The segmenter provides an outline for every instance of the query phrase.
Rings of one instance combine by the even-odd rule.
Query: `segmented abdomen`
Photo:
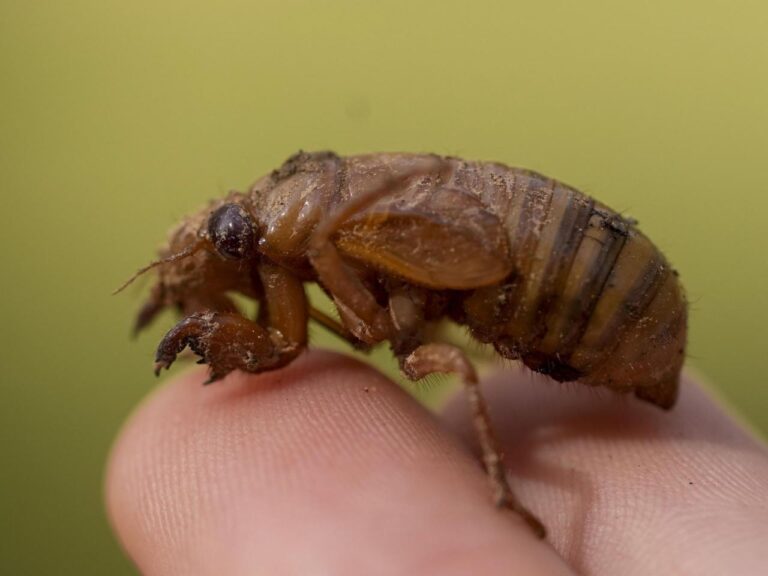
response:
[[[675,342],[684,338],[686,304],[675,274],[658,249],[626,219],[586,195],[562,183],[533,172],[498,165],[456,161],[451,185],[482,195],[485,205],[493,207],[508,233],[513,273],[505,285],[476,291],[465,304],[471,326],[473,309],[487,312],[489,299],[493,299],[493,318],[480,318],[478,336],[495,344],[499,352],[508,357],[520,358],[530,367],[561,380],[580,379],[619,388],[649,385],[667,377],[654,362],[663,362],[668,370],[670,351],[657,349],[673,346],[680,359],[672,358],[676,372],[683,357]]]

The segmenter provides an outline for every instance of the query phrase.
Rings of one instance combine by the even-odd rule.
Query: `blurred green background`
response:
[[[0,6],[0,245],[2,281],[0,348],[2,397],[0,418],[3,464],[0,470],[0,571],[4,574],[134,574],[111,537],[102,507],[102,474],[109,447],[123,419],[154,385],[150,354],[172,317],[166,315],[144,338],[132,343],[127,334],[141,291],[111,297],[109,292],[152,255],[171,224],[209,198],[246,185],[300,148],[352,153],[370,151],[432,151],[526,166],[566,181],[635,217],[681,272],[691,300],[690,364],[710,377],[724,397],[765,433],[768,429],[768,395],[764,364],[768,342],[767,174],[768,128],[768,7],[764,2],[714,1],[613,3],[596,1],[438,2],[225,1],[213,3],[78,0],[66,2],[1,1]]]

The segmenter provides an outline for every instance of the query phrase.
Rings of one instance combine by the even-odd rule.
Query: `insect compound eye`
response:
[[[229,203],[221,206],[210,215],[207,228],[208,234],[217,252],[224,258],[237,260],[247,258],[253,254],[255,233],[253,223],[247,212],[238,204]]]

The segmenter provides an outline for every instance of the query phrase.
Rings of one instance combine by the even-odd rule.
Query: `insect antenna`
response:
[[[111,293],[115,295],[121,292],[135,281],[140,276],[152,269],[161,265],[175,262],[191,255],[198,251],[202,246],[202,240],[195,243],[180,251],[163,258],[151,262],[138,270],[119,287]]]

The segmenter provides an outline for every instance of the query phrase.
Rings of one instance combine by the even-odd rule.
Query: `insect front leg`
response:
[[[472,419],[482,452],[483,461],[494,491],[494,498],[497,506],[511,509],[522,517],[538,537],[545,538],[546,531],[542,523],[529,511],[519,503],[508,484],[502,455],[491,422],[487,405],[481,393],[476,371],[462,350],[449,344],[430,343],[420,346],[408,356],[401,359],[401,366],[405,374],[414,381],[436,372],[459,374],[467,392],[472,412]]]
[[[306,346],[308,317],[306,296],[301,282],[286,270],[272,264],[264,263],[259,266],[259,275],[263,288],[263,311],[260,315],[266,326],[250,320],[235,312],[209,310],[190,315],[169,331],[158,346],[155,369],[158,374],[162,368],[169,368],[178,354],[187,346],[201,357],[201,363],[209,364],[211,369],[208,383],[222,378],[235,369],[256,373],[278,368],[291,362]]]

